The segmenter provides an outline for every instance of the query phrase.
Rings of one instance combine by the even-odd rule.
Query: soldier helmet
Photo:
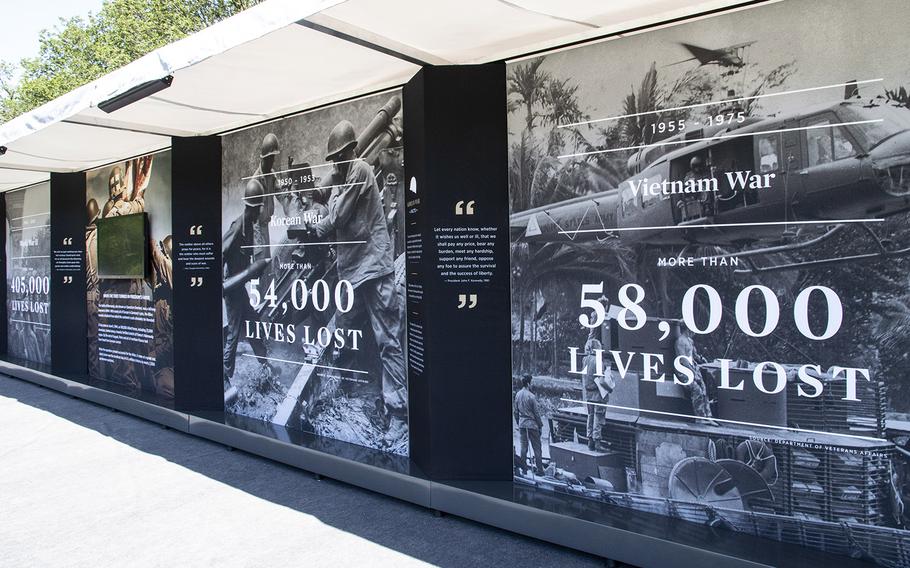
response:
[[[356,146],[357,142],[355,132],[352,123],[346,120],[342,120],[332,130],[328,139],[326,160],[334,160],[339,154],[348,149]]]
[[[261,207],[263,203],[263,196],[265,192],[261,183],[256,179],[250,179],[247,183],[244,193],[244,202],[247,207]]]
[[[125,188],[122,169],[118,166],[115,166],[111,171],[109,178],[109,194],[111,198],[117,197],[121,196]]]
[[[694,155],[691,159],[689,164],[691,169],[693,169],[697,167],[703,167],[704,165],[704,160],[698,155]]]
[[[277,136],[272,133],[268,133],[264,138],[260,148],[260,158],[265,158],[269,156],[274,156],[280,154],[279,142]]]
[[[91,224],[96,218],[99,215],[100,211],[97,201],[93,198],[90,198],[86,204],[86,208],[87,224]]]

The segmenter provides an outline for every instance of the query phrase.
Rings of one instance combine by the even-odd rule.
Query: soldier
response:
[[[529,443],[533,451],[535,463],[534,472],[539,475],[543,474],[541,434],[543,424],[538,399],[531,389],[532,379],[531,374],[523,374],[521,381],[522,387],[516,395],[514,402],[514,413],[520,436],[520,460],[522,470],[527,469],[527,455]]]
[[[145,211],[144,194],[148,187],[153,160],[153,156],[145,156],[125,162],[125,171],[119,165],[114,167],[109,175],[109,198],[101,210],[101,218],[107,218],[141,213]],[[140,390],[151,384],[151,378],[147,374],[146,368],[126,359],[118,359],[113,362],[108,374],[118,382],[132,389]],[[119,293],[138,294],[142,293],[143,279],[133,279],[126,282],[97,280],[96,271],[97,291],[99,300],[111,292]],[[100,376],[101,366],[100,361],[96,366]],[[90,366],[95,364],[90,359]],[[154,354],[150,350],[149,355]]]
[[[174,397],[173,355],[171,301],[173,295],[172,256],[172,236],[168,235],[156,246],[150,242],[151,254],[153,270],[151,283],[155,308],[154,347],[154,356],[156,363],[156,369],[153,382],[155,391],[159,394],[170,397]]]
[[[270,245],[269,224],[274,213],[274,201],[277,194],[277,179],[274,173],[274,168],[280,153],[279,141],[276,135],[269,132],[264,138],[260,146],[259,155],[260,159],[258,167],[252,177],[259,182],[263,189],[259,214],[253,227],[253,244],[260,245]],[[253,255],[256,260],[271,255],[267,246],[261,246],[256,249]]]
[[[163,296],[169,300],[171,295],[173,278],[172,275],[172,236],[168,235],[156,246],[150,242],[152,264],[153,269],[151,286],[156,297]]]
[[[306,162],[295,164],[292,157],[288,157],[288,170],[293,172],[293,181],[288,191],[278,193],[275,198],[282,206],[285,215],[289,217],[300,217],[304,222],[300,225],[289,226],[287,230],[288,242],[304,243],[311,234],[307,229],[306,220],[316,223],[327,215],[327,208],[321,203],[314,201],[315,185],[315,179],[310,164]],[[320,251],[308,250],[304,247],[294,247],[290,254],[291,258],[297,262],[304,263],[308,258],[314,264],[326,256],[327,250]]]
[[[604,308],[604,313],[608,315],[603,320],[602,324],[599,327],[589,328],[587,340],[596,339],[600,342],[601,346],[608,346],[604,349],[608,351],[612,348],[611,325],[611,318],[609,315],[611,304],[609,300],[605,295],[601,295],[597,300]],[[590,321],[596,321],[596,313],[593,309],[588,315]]]
[[[102,218],[127,215],[145,211],[144,193],[148,186],[153,157],[147,156],[135,160],[135,168],[132,161],[126,163],[126,174],[121,170],[120,166],[115,166],[109,176],[109,199],[102,210]]]
[[[87,307],[88,363],[90,377],[98,377],[100,373],[100,364],[98,356],[98,315],[99,287],[97,255],[97,229],[96,222],[100,215],[100,211],[97,201],[92,198],[86,203],[86,215],[87,219],[86,232],[86,281]]]
[[[224,388],[226,392],[231,386],[230,380],[234,374],[237,348],[243,329],[243,320],[248,317],[255,318],[245,286],[246,282],[262,273],[268,262],[268,258],[262,259],[252,262],[251,254],[242,248],[251,245],[254,239],[254,228],[260,216],[263,200],[264,188],[257,178],[248,180],[244,194],[244,211],[231,225],[223,238],[222,251],[225,277],[223,294],[226,316],[226,333],[223,354]],[[264,357],[268,354],[262,339],[246,338],[255,355]]]
[[[613,390],[602,381],[600,389],[596,381],[600,378],[596,375],[597,367],[595,351],[602,349],[602,343],[597,339],[589,339],[585,346],[585,357],[583,361],[583,370],[582,383],[583,399],[586,404],[587,419],[586,432],[588,449],[594,451],[598,449],[602,440],[602,432],[605,421],[605,405],[609,399],[609,391],[605,396],[601,391],[601,387],[606,391]],[[610,369],[606,367],[605,372],[610,373]]]
[[[684,325],[680,325],[679,335],[675,344],[676,355],[689,357],[682,360],[683,364],[693,372],[695,378],[687,385],[682,385],[688,394],[692,404],[695,415],[701,417],[700,421],[716,426],[718,425],[712,418],[705,384],[698,365],[705,360],[698,354],[694,343],[692,331]]]
[[[689,194],[683,194],[678,202],[677,206],[681,209],[684,215],[684,219],[700,218],[710,214],[710,200],[712,196],[709,192],[701,191],[701,192]],[[711,172],[706,166],[704,159],[698,155],[691,157],[689,170],[685,176],[684,181],[698,182],[707,179],[711,178]]]
[[[86,204],[86,267],[87,287],[90,289],[97,287],[98,280],[97,265],[97,229],[96,222],[99,217],[99,207],[97,202],[94,198],[90,198]]]
[[[334,163],[333,175],[339,186],[332,188],[327,204],[327,215],[321,220],[310,225],[320,239],[334,232],[337,245],[337,268],[339,278],[349,281],[354,290],[354,309],[345,315],[345,321],[353,321],[358,313],[367,312],[380,353],[382,368],[382,398],[376,401],[376,408],[383,426],[391,431],[403,430],[406,426],[407,392],[403,349],[400,342],[402,321],[399,306],[400,298],[396,290],[392,243],[386,223],[378,187],[370,166],[355,156],[357,142],[353,125],[344,119],[334,127],[328,139],[326,160]]]

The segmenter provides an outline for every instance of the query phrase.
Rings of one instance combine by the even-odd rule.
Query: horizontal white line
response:
[[[12,260],[31,259],[36,258],[50,258],[50,256],[48,255],[39,255],[35,256],[30,256],[10,257],[11,261]]]
[[[296,167],[283,170],[270,171],[266,173],[254,174],[249,176],[241,177],[242,181],[253,179],[298,171],[302,170],[306,167],[302,165]],[[355,158],[355,159],[339,162],[331,162],[308,166],[311,170],[317,167],[323,167],[336,164],[354,162],[362,159],[360,158]]]
[[[653,114],[711,106],[779,96],[803,93],[842,87],[853,85],[858,85],[884,81],[883,78],[872,79],[859,81],[853,81],[816,87],[742,97],[721,100],[656,110],[578,122],[559,125],[559,128],[564,128],[584,125],[607,121],[618,120]]]
[[[799,432],[858,439],[866,441],[881,442],[890,443],[885,439],[845,434],[803,429],[764,424],[714,418],[710,418],[692,415],[674,413],[662,411],[651,410],[592,402],[561,398],[560,400],[565,402],[594,405],[603,407],[644,413],[648,413],[693,419],[712,420],[716,422],[721,422],[749,426],[753,426],[795,432]]]
[[[310,188],[294,190],[287,190],[263,194],[262,197],[278,195],[293,193],[306,192],[343,187],[353,185],[353,183],[347,183],[336,185],[326,186]]]
[[[258,359],[301,365],[308,365],[316,368],[320,368],[332,370],[345,371],[363,374],[370,374],[366,371],[319,365],[306,362],[293,361],[276,358],[265,357],[248,354],[241,354],[244,356]]]
[[[21,220],[21,219],[50,214],[49,210],[48,212],[37,213],[23,216],[19,217],[10,218],[10,221]]]
[[[44,323],[25,320],[14,319],[10,318],[9,321],[11,322],[15,322],[28,324],[41,326],[50,327],[50,324]]]
[[[773,130],[748,132],[749,133],[737,133],[710,137],[664,141],[650,144],[592,151],[573,154],[569,154],[557,156],[560,159],[616,152],[628,150],[635,150],[653,147],[657,147],[692,143],[704,141],[713,141],[743,137],[754,136],[797,131],[804,131],[823,128],[832,128],[840,126],[845,126],[867,124],[883,122],[883,119],[872,119],[870,120],[856,121],[828,124],[822,124]]]
[[[22,231],[32,229],[34,229],[50,227],[52,225],[39,225],[35,226],[29,226],[10,228],[10,232],[17,231]]]
[[[652,230],[675,229],[704,228],[740,227],[753,226],[768,226],[822,224],[871,223],[879,223],[885,220],[876,218],[874,219],[854,219],[834,220],[800,221],[760,222],[751,222],[719,224],[677,225],[663,226],[612,228],[591,229],[570,231],[562,230],[557,234],[599,233],[603,232],[607,233],[614,232]]]
[[[303,164],[284,170],[280,170],[259,174],[255,174],[250,176],[242,177],[241,180],[246,180],[273,175],[287,173],[301,170],[307,168]],[[329,162],[308,166],[311,170],[315,168],[330,166],[337,164],[348,163],[359,161],[365,161],[363,158],[360,157],[350,160],[334,162]],[[394,147],[388,147],[383,149],[391,150],[403,148],[401,146]]]
[[[356,244],[363,244],[367,241],[337,241],[333,242],[321,242],[299,243],[287,243],[263,245],[244,245],[239,248],[259,248],[272,247],[295,246],[293,247],[302,246],[333,245]]]

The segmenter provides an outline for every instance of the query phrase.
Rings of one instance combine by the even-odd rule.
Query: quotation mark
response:
[[[458,295],[459,303],[457,309],[463,309],[467,306],[467,309],[472,309],[476,307],[478,302],[477,294],[471,294],[469,295],[463,294]]]
[[[63,278],[63,282],[64,284],[68,284],[73,282],[73,276],[64,276]]]
[[[202,234],[203,229],[203,225],[194,225],[190,227],[189,232],[190,235],[197,236],[197,235],[201,236],[203,233]]]
[[[67,237],[63,239],[63,245],[72,245],[73,241],[73,237]]]
[[[473,200],[466,202],[462,200],[463,201],[458,201],[455,205],[455,215],[473,215],[474,211],[475,201]]]
[[[190,287],[197,287],[202,286],[203,282],[203,277],[191,277],[190,282]]]

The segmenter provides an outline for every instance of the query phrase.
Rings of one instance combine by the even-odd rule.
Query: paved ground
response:
[[[603,560],[450,516],[436,518],[425,509],[331,480],[316,481],[310,474],[181,433],[0,374],[0,567],[213,566],[358,566],[528,567],[555,566],[562,568],[603,565]]]

